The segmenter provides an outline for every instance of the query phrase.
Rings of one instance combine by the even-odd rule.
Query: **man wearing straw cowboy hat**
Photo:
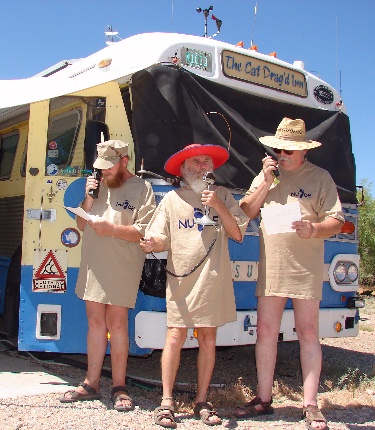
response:
[[[176,176],[182,176],[186,185],[167,194],[157,208],[146,230],[145,239],[141,240],[141,247],[146,252],[158,252],[168,250],[167,269],[167,335],[162,357],[162,371],[163,393],[161,405],[155,411],[155,423],[164,427],[175,428],[174,407],[172,392],[180,361],[180,352],[185,340],[188,328],[197,328],[197,336],[199,345],[198,362],[198,383],[194,411],[194,415],[208,425],[221,425],[221,419],[207,400],[207,393],[215,362],[215,351],[217,327],[236,320],[236,311],[228,247],[228,237],[241,242],[249,219],[244,214],[228,189],[217,185],[208,190],[204,181],[205,174],[223,165],[229,157],[228,151],[221,146],[192,144],[171,156],[165,164],[165,171]],[[199,225],[205,206],[210,208],[210,216],[218,225]]]
[[[290,225],[291,231],[268,235],[263,220],[260,226],[260,260],[256,294],[258,298],[256,357],[258,388],[256,397],[235,410],[235,416],[241,419],[273,413],[272,402],[273,378],[277,352],[277,344],[281,320],[287,299],[292,298],[296,329],[300,346],[300,357],[303,381],[303,413],[308,429],[327,429],[326,420],[317,406],[317,395],[321,369],[321,349],[319,341],[319,303],[322,297],[324,240],[339,232],[344,221],[343,215],[335,184],[329,173],[325,170],[305,160],[307,150],[320,146],[321,143],[307,139],[304,120],[284,118],[278,126],[275,136],[260,137],[260,142],[269,147],[277,154],[277,161],[267,155],[263,160],[263,169],[253,181],[246,195],[240,203],[241,208],[252,219],[259,214],[261,207],[270,208],[295,202],[299,202],[301,217]],[[278,168],[280,175],[276,178],[274,171]]]

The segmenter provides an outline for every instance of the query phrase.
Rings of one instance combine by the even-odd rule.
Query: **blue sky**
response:
[[[372,104],[375,100],[375,27],[375,0],[131,0],[0,0],[1,13],[0,64],[0,79],[13,79],[29,77],[62,60],[85,57],[105,47],[105,29],[108,24],[118,31],[121,38],[144,32],[162,31],[204,35],[204,15],[196,11],[197,6],[205,9],[213,5],[213,14],[223,22],[218,39],[235,44],[241,40],[248,48],[252,39],[262,53],[277,52],[277,57],[291,63],[295,60],[304,61],[306,70],[314,72],[339,91],[341,82],[342,97],[350,117],[353,147],[357,168],[357,185],[364,179],[373,184],[371,193],[375,195],[375,169],[373,165],[374,150],[375,118]],[[208,36],[216,32],[215,20],[208,19]],[[257,2],[257,12],[254,26],[254,9]]]

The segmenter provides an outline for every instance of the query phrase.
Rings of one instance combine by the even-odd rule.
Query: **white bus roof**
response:
[[[339,94],[329,85],[314,75],[302,69],[302,62],[297,62],[293,65],[270,56],[213,39],[174,33],[145,33],[130,37],[109,46],[85,58],[71,62],[47,77],[37,76],[25,79],[0,81],[0,108],[9,108],[72,93],[111,81],[116,81],[122,84],[129,82],[134,73],[156,64],[170,64],[177,63],[188,70],[205,78],[241,91],[284,102],[328,110],[338,110],[338,106],[343,110]],[[269,73],[266,82],[260,82],[256,75],[265,70]],[[287,75],[291,81],[297,77],[296,92],[292,85],[286,85]],[[211,63],[209,68],[201,67],[202,59]],[[303,88],[304,94],[298,93],[298,83]],[[186,52],[190,53],[190,59],[186,62]],[[103,62],[108,60],[110,64],[106,66]]]

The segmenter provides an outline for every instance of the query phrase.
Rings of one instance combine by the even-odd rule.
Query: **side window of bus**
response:
[[[49,170],[50,170],[52,166],[57,166],[57,168],[62,169],[66,167],[71,163],[81,123],[81,119],[82,115],[80,110],[77,109],[52,118],[50,121],[47,139],[46,158],[46,170],[50,165]]]
[[[11,132],[13,133],[6,134],[1,136],[0,147],[0,180],[5,180],[10,178],[19,139],[19,132]]]

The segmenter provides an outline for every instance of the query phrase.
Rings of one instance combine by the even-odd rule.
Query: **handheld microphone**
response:
[[[98,181],[98,183],[97,188],[93,189],[91,189],[88,191],[88,195],[92,197],[93,199],[97,199],[98,197],[99,190],[100,184],[100,180],[102,175],[101,170],[95,169],[94,168],[92,176]]]
[[[277,178],[280,174],[278,169],[274,169],[276,170],[272,170],[272,174],[275,175],[273,176]],[[271,156],[265,152],[266,157]]]

